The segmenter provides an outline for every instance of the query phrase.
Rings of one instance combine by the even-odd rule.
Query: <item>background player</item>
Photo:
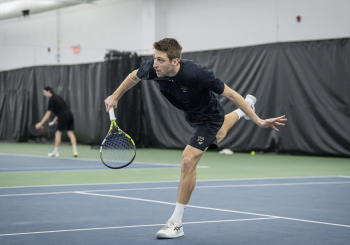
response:
[[[48,154],[48,156],[53,157],[58,157],[59,155],[58,148],[61,142],[61,138],[62,132],[66,131],[72,145],[73,149],[73,156],[76,157],[78,156],[77,147],[77,143],[76,138],[74,134],[74,119],[72,114],[64,100],[59,96],[53,93],[52,87],[45,87],[43,91],[43,95],[50,98],[49,101],[48,109],[42,120],[36,124],[36,128],[40,128],[49,118],[52,111],[56,116],[52,122],[53,124],[57,123],[57,129],[55,133],[55,147],[53,152]]]

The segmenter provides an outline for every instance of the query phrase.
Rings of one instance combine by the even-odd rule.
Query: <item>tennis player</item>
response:
[[[53,157],[59,157],[58,149],[60,145],[62,132],[66,131],[72,145],[73,149],[73,156],[78,157],[77,147],[77,143],[76,138],[74,132],[74,120],[73,115],[69,109],[63,98],[58,95],[54,94],[51,87],[45,87],[43,91],[43,95],[50,98],[49,101],[48,109],[42,120],[36,124],[36,128],[40,128],[49,118],[52,112],[56,115],[52,122],[50,124],[57,124],[57,129],[55,133],[55,147],[53,152],[48,154],[48,156]]]
[[[255,108],[256,98],[249,94],[245,99],[235,91],[227,86],[222,81],[215,77],[212,71],[195,63],[193,61],[181,59],[182,46],[173,38],[165,38],[153,44],[154,50],[153,59],[143,62],[138,69],[129,74],[115,92],[105,100],[106,111],[112,108],[116,108],[119,100],[124,93],[135,85],[141,80],[155,80],[159,85],[160,91],[173,106],[183,111],[187,121],[194,130],[193,136],[183,152],[180,183],[178,189],[178,194],[176,206],[174,212],[164,227],[156,233],[157,238],[176,238],[184,235],[182,224],[182,217],[186,206],[189,201],[196,182],[196,166],[201,157],[208,148],[216,149],[218,143],[223,140],[229,130],[241,118],[250,119],[260,127],[265,128],[270,127],[277,131],[276,125],[284,126],[285,116],[263,120],[255,114]],[[225,96],[240,108],[226,115],[225,116],[223,107],[215,97],[214,93]]]

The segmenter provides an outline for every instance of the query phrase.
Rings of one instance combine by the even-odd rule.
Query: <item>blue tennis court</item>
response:
[[[177,192],[178,182],[155,182],[100,184],[20,187],[0,188],[0,207],[2,211],[0,215],[0,244],[153,244],[157,243],[168,244],[305,244],[348,244],[350,237],[350,198],[350,181],[349,177],[335,176],[336,177],[285,178],[198,181],[190,203],[186,208],[183,221],[185,236],[174,240],[156,240],[155,233],[162,228],[173,211]]]
[[[66,158],[56,158],[41,156],[6,154],[2,153],[0,156],[0,172],[30,172],[53,171],[62,171],[85,170],[104,170],[109,169],[101,163],[101,160],[95,159]],[[180,165],[176,164],[149,163],[146,162],[135,162],[129,166],[128,165],[128,169],[136,169],[159,168],[180,168]]]

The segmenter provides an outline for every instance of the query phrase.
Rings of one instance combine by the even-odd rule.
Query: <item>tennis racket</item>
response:
[[[35,136],[39,136],[43,134],[48,130],[49,126],[51,126],[54,124],[50,122],[51,123],[44,123],[41,127],[37,128],[36,129],[36,124],[33,124],[29,126],[29,130],[32,135]]]
[[[109,112],[111,122],[109,131],[102,143],[100,149],[100,158],[104,165],[110,168],[114,169],[118,169],[123,168],[127,166],[132,163],[136,155],[136,147],[133,140],[129,135],[122,131],[116,123],[116,117],[115,119],[114,109],[112,108]]]

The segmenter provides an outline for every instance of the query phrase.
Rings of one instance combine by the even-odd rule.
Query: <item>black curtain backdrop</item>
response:
[[[256,112],[262,119],[285,115],[289,119],[285,127],[279,127],[279,132],[269,129],[261,129],[252,122],[241,119],[232,129],[220,144],[220,148],[229,148],[237,152],[257,151],[300,154],[350,156],[350,39],[338,39],[319,41],[284,43],[202,52],[184,53],[182,58],[192,60],[214,71],[215,75],[230,87],[242,95],[253,94],[257,99]],[[155,82],[142,81],[144,117],[148,143],[150,147],[165,148],[183,148],[189,141],[192,134],[192,130],[185,121],[183,113],[170,105],[162,96]],[[224,97],[218,96],[227,114],[237,108],[233,103]],[[142,57],[144,61],[152,57]]]
[[[263,119],[283,115],[287,115],[288,121],[285,127],[280,127],[280,133],[269,129],[261,129],[252,122],[241,119],[232,129],[220,144],[220,148],[228,148],[238,152],[258,151],[297,154],[324,155],[350,157],[350,38],[318,41],[281,43],[231,49],[184,53],[182,58],[192,60],[214,71],[214,74],[230,87],[242,95],[252,94],[257,98],[256,113]],[[100,63],[66,66],[43,66],[0,72],[0,139],[11,141],[28,141],[30,135],[27,129],[29,125],[40,120],[47,109],[47,100],[42,94],[42,87],[50,86],[68,102],[75,118],[77,141],[83,144],[100,144],[108,129],[109,119],[104,107],[104,99],[111,94],[131,71],[138,68],[141,61],[152,58],[144,56],[140,58],[134,55],[121,54],[117,59]],[[143,81],[122,96],[116,113],[119,126],[133,137],[138,148],[145,147],[182,149],[188,143],[193,131],[186,122],[182,112],[171,106],[159,91],[158,85],[153,81]],[[217,96],[227,113],[237,109],[235,105],[225,97]],[[40,138],[52,140],[53,132]]]

